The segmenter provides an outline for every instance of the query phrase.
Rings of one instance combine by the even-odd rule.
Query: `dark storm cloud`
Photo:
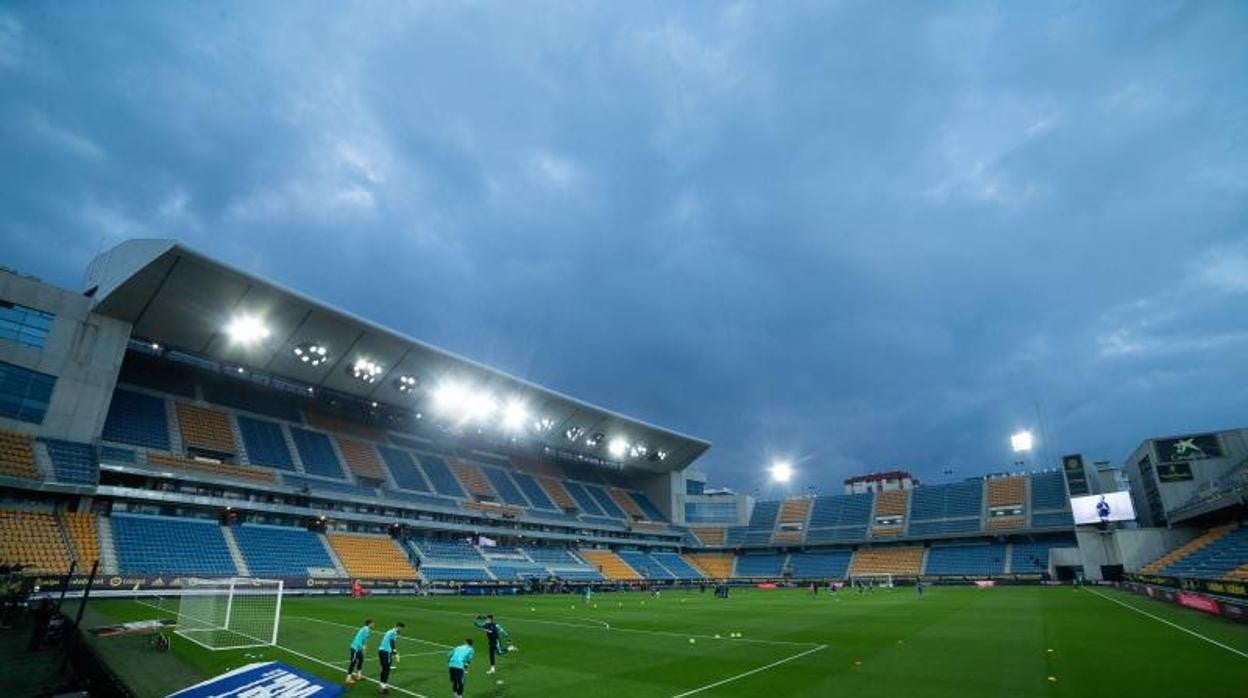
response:
[[[903,466],[931,479],[1003,468],[1008,432],[1044,417],[1048,455],[1072,450],[1116,460],[1150,434],[1243,425],[1248,391],[1230,388],[1248,374],[1248,106],[1248,13],[1242,3],[957,5],[848,3],[566,4],[365,3],[291,7],[281,3],[114,5],[29,3],[0,9],[0,231],[4,263],[71,286],[96,250],[133,236],[168,236],[375,320],[571,394],[715,441],[704,465],[716,481],[751,490],[769,455],[802,458],[802,483],[834,491],[840,478],[867,468]]]

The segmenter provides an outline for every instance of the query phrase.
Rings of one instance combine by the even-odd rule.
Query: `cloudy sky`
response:
[[[900,466],[937,481],[1005,468],[1011,430],[1043,424],[1048,457],[1071,451],[1118,462],[1150,435],[1248,425],[1248,5],[1242,2],[766,3],[323,2],[7,3],[0,5],[0,263],[75,288],[95,252],[132,237],[169,237],[374,320],[559,390],[715,442],[702,464],[715,482],[753,490],[769,457],[788,456],[800,462],[799,483],[834,492],[845,475]]]

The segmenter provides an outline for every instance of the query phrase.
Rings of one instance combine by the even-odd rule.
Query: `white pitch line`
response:
[[[357,626],[306,616],[296,616],[292,615],[286,617],[305,620],[342,627],[351,628],[356,628]],[[415,637],[399,635],[398,640],[409,640],[415,642],[452,650],[453,646],[426,640]]]
[[[731,677],[672,696],[672,698],[683,698],[700,693],[707,690],[721,686],[801,658],[824,649],[827,645],[818,646],[758,668],[735,675]]]
[[[1248,660],[1248,653],[1235,648],[1208,637],[1182,626],[1119,600],[1088,587],[1084,587],[1084,589],[1102,598],[1175,628],[1188,634],[1229,651]]]
[[[342,669],[333,663],[297,651],[278,644],[267,645],[280,650],[309,661],[314,662],[338,671],[342,671]],[[415,698],[431,698],[422,694],[391,684],[389,688],[414,697]],[[156,605],[150,604],[136,599],[135,602],[164,612],[169,612],[169,610]],[[381,685],[377,680],[368,677],[364,677],[365,680]]]

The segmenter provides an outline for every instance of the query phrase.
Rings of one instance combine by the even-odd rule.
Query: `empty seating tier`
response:
[[[802,497],[800,498],[785,500],[782,504],[779,514],[779,520],[780,524],[795,523],[806,524],[813,502],[813,497]]]
[[[71,513],[67,512],[62,514],[62,522],[72,545],[72,554],[78,562],[79,572],[89,572],[92,564],[100,558],[100,552],[98,532],[95,514],[88,512]]]
[[[148,452],[148,461],[150,465],[160,467],[169,467],[193,471],[201,474],[223,478],[252,480],[257,482],[276,483],[276,477],[274,471],[192,459],[172,454],[155,452]]]
[[[568,491],[561,481],[547,477],[538,477],[537,480],[540,484],[542,488],[549,496],[555,505],[564,510],[575,509],[579,508]]]
[[[431,491],[430,486],[415,461],[409,453],[392,447],[380,446],[378,450],[390,471],[392,478],[398,487],[417,492],[426,493]]]
[[[640,508],[647,519],[658,522],[666,522],[667,518],[644,493],[638,492],[629,492],[628,495]]]
[[[294,462],[279,423],[239,415],[236,417],[243,443],[249,462],[253,464],[290,471],[294,470]]]
[[[876,495],[875,512],[876,517],[885,516],[905,516],[909,498],[909,490],[889,490],[880,492]]]
[[[1163,568],[1162,574],[1179,577],[1192,577],[1206,579],[1214,579],[1229,578],[1248,558],[1248,527],[1228,531],[1199,548],[1190,552]]]
[[[1031,476],[1031,507],[1033,511],[1055,510],[1069,508],[1069,502],[1067,498],[1063,474],[1059,471],[1040,473]]]
[[[338,438],[337,440],[340,451],[349,468],[357,476],[385,482],[386,477],[376,451],[371,444],[344,438]]]
[[[690,553],[683,556],[690,565],[701,571],[709,578],[724,579],[732,576],[735,559],[731,553]]]
[[[163,398],[116,388],[112,397],[102,434],[104,440],[167,451],[170,447],[170,441],[165,404]]]
[[[642,577],[617,555],[611,551],[582,549],[579,554],[592,566],[598,569],[607,579],[616,580],[638,580]]]
[[[386,442],[386,436],[384,431],[353,421],[343,419],[310,410],[305,412],[305,419],[307,424],[319,430],[353,436],[372,442]]]
[[[1047,572],[1049,567],[1049,555],[1052,548],[1076,547],[1077,543],[1072,539],[1057,540],[1037,542],[1016,542],[1011,545],[1010,571],[1015,574],[1040,573]]]
[[[644,552],[632,550],[618,551],[618,556],[645,579],[675,579],[675,575],[650,555]]]
[[[969,544],[967,545],[955,545],[933,546],[929,550],[925,573],[929,575],[989,575],[1005,573],[1005,546],[997,544]]]
[[[38,472],[35,462],[33,446],[33,442],[30,436],[18,432],[0,431],[0,475],[11,477],[38,479]]]
[[[334,569],[335,565],[318,535],[304,529],[255,524],[242,524],[232,531],[239,550],[243,556],[252,575],[280,577],[301,577],[309,574],[309,568]]]
[[[772,533],[772,543],[797,543],[801,542],[803,532],[795,530],[783,530]]]
[[[987,527],[989,531],[1000,531],[1024,528],[1026,523],[1024,517],[1014,516],[994,516],[989,518]]]
[[[459,498],[467,497],[466,494],[444,459],[434,455],[420,455],[418,459],[435,491],[441,495]]]
[[[1025,476],[1012,476],[1001,478],[992,478],[987,481],[988,506],[993,507],[999,506],[1022,505],[1025,499]]]
[[[214,409],[192,405],[184,402],[176,402],[176,411],[184,446],[188,448],[197,448],[224,454],[236,454],[237,450],[229,417],[226,413]]]
[[[748,529],[771,531],[774,527],[781,503],[778,501],[761,501],[756,503],[750,517]]]
[[[692,566],[679,554],[667,552],[665,553],[656,552],[650,554],[650,557],[667,569],[677,578],[682,579],[698,579],[704,576],[699,570]]]
[[[564,548],[549,546],[526,546],[521,549],[535,562],[554,567],[561,566],[576,566],[584,564],[575,557],[572,552]]]
[[[823,542],[861,540],[866,538],[871,512],[873,496],[870,492],[861,494],[822,496],[816,497],[813,503],[806,538],[808,542]]]
[[[504,503],[521,507],[528,507],[528,503],[518,487],[506,471],[497,468],[484,466],[480,469],[485,474],[493,488]]]
[[[578,483],[566,480],[562,484],[567,491],[576,502],[577,507],[586,514],[599,517],[604,516],[604,512],[587,490]]]
[[[1233,529],[1229,525],[1212,529],[1161,556],[1156,560],[1147,564],[1140,571],[1147,574],[1158,574],[1167,566],[1223,537]]]
[[[619,519],[625,519],[627,517],[623,510],[620,508],[603,488],[595,485],[583,485],[583,487],[599,506],[607,517]]]
[[[744,554],[739,556],[736,563],[735,576],[740,577],[764,577],[768,578],[779,577],[782,573],[787,554],[763,553],[761,554]]]
[[[451,460],[451,466],[456,476],[470,494],[477,497],[487,499],[495,498],[496,494],[480,467],[474,463],[456,459]]]
[[[188,574],[210,576],[236,576],[237,570],[217,521],[116,513],[110,518],[110,522],[120,571],[124,574]]]
[[[850,568],[851,575],[890,574],[904,576],[917,576],[920,572],[923,559],[923,548],[918,546],[908,547],[867,548],[860,549],[855,553]]]
[[[338,457],[328,436],[321,433],[295,427],[290,427],[289,431],[306,473],[316,475],[340,479],[344,478],[344,471]]]
[[[721,527],[709,527],[691,526],[690,530],[699,540],[704,546],[724,546],[726,540],[725,529]]]
[[[628,515],[631,519],[646,519],[655,520],[644,512],[635,500],[626,491],[613,487],[608,490],[609,495],[619,508]]]
[[[850,550],[831,550],[824,551],[795,552],[790,557],[790,567],[794,578],[845,578],[854,552]]]
[[[27,567],[29,571],[44,573],[62,573],[68,570],[71,556],[56,516],[50,513],[21,510],[0,509],[0,562],[9,564],[17,563]]]
[[[40,439],[44,444],[52,463],[55,479],[61,482],[74,484],[93,485],[98,484],[99,476],[99,467],[96,449],[92,445],[68,441],[49,439]]]
[[[547,493],[541,486],[536,479],[529,475],[518,471],[512,471],[511,476],[534,508],[555,511],[556,506]]]
[[[417,575],[406,556],[395,541],[388,537],[359,534],[331,533],[326,536],[336,555],[351,577],[377,579],[414,579]]]
[[[423,565],[470,565],[483,566],[486,561],[479,550],[467,540],[425,540],[415,542],[420,554]]]

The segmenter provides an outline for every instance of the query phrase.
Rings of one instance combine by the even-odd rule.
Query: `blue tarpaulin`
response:
[[[342,687],[279,662],[262,662],[244,666],[172,694],[167,698],[300,698],[304,697],[329,698],[342,695]]]

